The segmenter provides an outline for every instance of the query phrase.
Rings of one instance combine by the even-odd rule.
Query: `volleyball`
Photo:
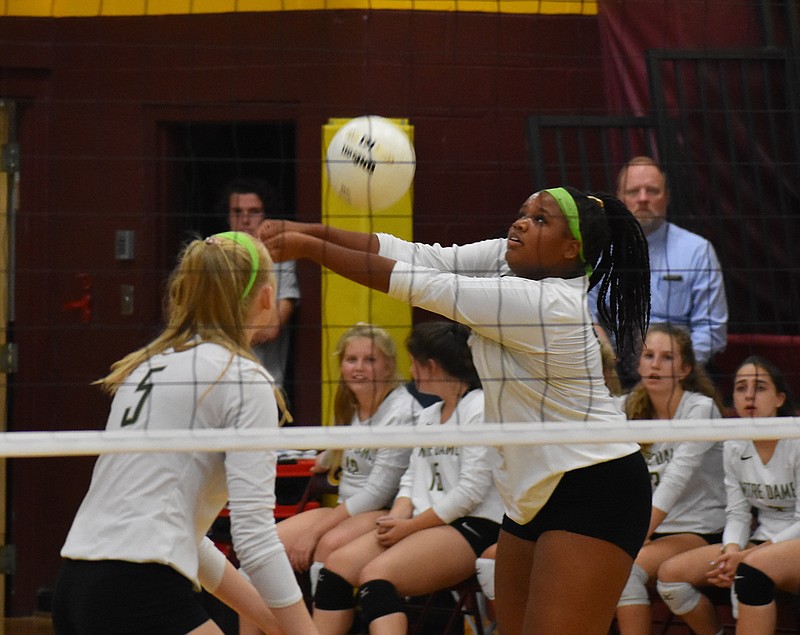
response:
[[[351,207],[365,211],[377,211],[388,207],[397,202],[410,188],[415,172],[415,154],[413,145],[407,134],[396,124],[381,116],[369,115],[351,119],[336,132],[326,151],[326,166],[329,184],[332,190]]]

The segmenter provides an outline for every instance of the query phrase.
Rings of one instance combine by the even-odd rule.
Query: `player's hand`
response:
[[[746,553],[739,551],[732,551],[720,555],[716,560],[711,563],[711,569],[707,572],[706,577],[709,582],[715,586],[726,588],[730,588],[734,585],[736,569]]]
[[[309,569],[315,549],[317,545],[317,541],[316,537],[311,535],[310,532],[306,532],[297,540],[292,548],[287,550],[287,554],[289,558],[293,570],[297,572],[303,572]]]
[[[262,238],[269,251],[273,261],[278,262],[303,258],[308,252],[313,242],[320,240],[308,235],[296,232],[285,232],[278,233],[266,239]]]
[[[391,515],[387,515],[376,518],[376,530],[379,535],[385,533],[394,526],[395,517]]]
[[[302,228],[303,223],[281,219],[267,219],[262,222],[257,230],[256,235],[264,242],[273,237],[286,232],[293,231],[302,233]]]
[[[380,545],[386,548],[390,547],[412,533],[410,529],[409,519],[396,518],[389,516],[377,518],[377,538]]]

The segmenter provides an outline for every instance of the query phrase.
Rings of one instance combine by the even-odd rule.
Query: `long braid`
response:
[[[620,200],[606,193],[593,193],[585,194],[573,188],[566,188],[574,198],[578,206],[586,261],[594,267],[589,283],[590,289],[599,284],[598,303],[598,315],[601,323],[614,337],[618,355],[635,350],[644,339],[648,327],[650,314],[650,274],[648,244],[639,223]]]

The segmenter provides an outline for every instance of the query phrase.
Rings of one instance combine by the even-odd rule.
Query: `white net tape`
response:
[[[254,450],[374,448],[383,447],[568,444],[632,441],[643,443],[704,440],[800,438],[800,417],[738,418],[703,420],[641,420],[611,423],[603,421],[487,424],[456,429],[449,427],[427,427],[423,429],[412,427],[297,427],[263,430],[197,430],[12,432],[0,434],[0,458],[92,455],[131,452],[221,451]]]

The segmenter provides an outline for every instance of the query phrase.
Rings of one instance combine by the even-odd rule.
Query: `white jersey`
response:
[[[785,439],[778,441],[773,455],[768,463],[764,465],[753,442],[748,440],[732,440],[724,442],[724,462],[727,496],[726,523],[722,544],[738,543],[743,549],[749,540],[778,542],[800,538],[800,501],[797,495],[797,486],[800,481],[800,439]],[[753,507],[758,511],[758,525],[751,535]]]
[[[117,560],[160,563],[173,567],[199,588],[200,567],[205,566],[203,542],[207,531],[227,501],[229,507],[234,547],[243,568],[269,606],[292,605],[302,597],[276,530],[274,521],[276,454],[271,451],[233,451],[105,454],[97,460],[88,492],[83,500],[61,552],[64,558],[83,560]],[[277,428],[277,406],[269,376],[263,367],[216,344],[202,343],[187,350],[156,355],[135,369],[115,394],[107,423],[106,430],[130,429],[139,431]]]
[[[377,510],[389,507],[398,490],[400,478],[408,466],[410,448],[350,448],[343,451],[339,490],[339,499],[346,507],[350,515]],[[351,426],[378,426],[413,425],[421,409],[417,401],[404,386],[397,386],[383,401],[373,416],[363,421],[354,415]]]
[[[413,244],[379,233],[381,255],[397,260],[391,276],[389,295],[467,325],[473,330],[470,342],[474,363],[483,382],[486,422],[515,424],[533,421],[592,421],[622,422],[626,418],[604,384],[600,349],[586,301],[587,278],[531,280],[502,274],[509,270],[502,265],[507,241],[500,239],[459,247]],[[503,461],[496,481],[510,519],[519,524],[528,523],[548,500],[564,472],[633,454],[640,448],[636,443],[590,443],[531,446],[508,446],[500,448]],[[461,275],[459,271],[478,275]]]
[[[661,442],[650,445],[645,453],[653,489],[653,506],[668,513],[656,530],[659,533],[689,533],[711,534],[721,532],[725,523],[725,491],[722,458],[722,442]],[[685,391],[674,415],[675,419],[699,419],[720,418],[721,414],[712,399],[702,394]]]
[[[499,463],[499,456],[496,449],[482,446],[466,447],[417,447],[412,450],[409,466],[401,480],[398,496],[412,500],[414,517],[431,508],[446,525],[464,516],[474,516],[488,519],[498,523],[502,520],[503,505],[495,487],[493,475]],[[446,426],[455,427],[482,424],[484,414],[484,400],[482,390],[472,390],[460,400],[454,412],[446,422],[441,422],[442,403],[438,402],[425,409],[420,418],[419,426]]]

